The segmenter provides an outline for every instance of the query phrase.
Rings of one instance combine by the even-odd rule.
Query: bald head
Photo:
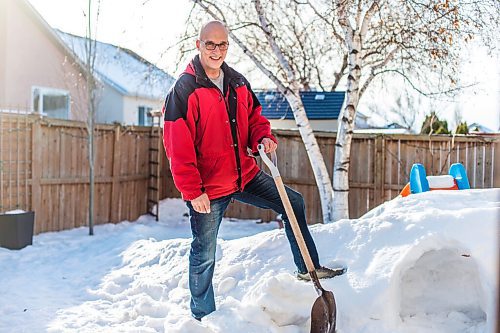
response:
[[[207,23],[202,26],[199,32],[199,40],[205,40],[207,37],[207,35],[210,35],[215,32],[220,33],[224,33],[226,36],[226,40],[229,32],[227,28],[224,24],[223,22],[214,20],[214,21],[207,22]]]
[[[214,79],[219,77],[221,69],[220,69],[226,57],[229,44],[228,39],[228,30],[222,22],[218,21],[210,21],[202,26],[199,34],[199,38],[196,42],[196,46],[199,52],[199,56],[200,62],[208,77]]]

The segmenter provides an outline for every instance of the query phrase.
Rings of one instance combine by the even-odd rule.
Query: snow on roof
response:
[[[96,59],[95,68],[98,78],[115,89],[120,93],[124,95],[141,97],[151,99],[162,99],[174,81],[173,77],[138,55],[133,51],[110,44],[96,41]],[[85,38],[56,30],[59,36],[78,57],[83,62],[85,62]]]
[[[495,131],[485,126],[478,123],[473,123],[468,126],[469,133],[495,133]]]

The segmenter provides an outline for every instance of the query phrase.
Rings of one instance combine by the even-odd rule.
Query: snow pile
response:
[[[126,222],[96,227],[96,236],[87,238],[85,228],[57,233],[48,233],[35,237],[34,245],[19,251],[0,249],[0,331],[59,332],[73,331],[84,332],[278,332],[283,333],[308,332],[311,306],[317,296],[312,284],[296,280],[289,246],[283,231],[275,229],[277,224],[257,224],[253,221],[224,221],[217,250],[214,282],[217,310],[199,323],[190,317],[187,267],[190,241],[189,223],[184,214],[186,209],[180,200],[167,200],[162,203],[162,223],[155,223],[146,215],[134,223]],[[378,207],[361,218],[311,227],[319,251],[322,264],[329,266],[344,264],[350,268],[346,275],[322,282],[323,287],[334,292],[338,309],[337,332],[493,332],[497,320],[495,304],[498,293],[498,225],[500,213],[500,189],[459,191],[434,191],[393,200]]]

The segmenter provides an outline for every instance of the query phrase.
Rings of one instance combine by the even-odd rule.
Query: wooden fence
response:
[[[15,209],[32,210],[36,212],[35,232],[55,231],[88,225],[88,176],[87,135],[84,123],[41,118],[36,116],[0,112],[0,213]],[[446,174],[451,163],[460,162],[466,167],[471,186],[475,188],[500,187],[500,163],[495,163],[495,156],[500,140],[499,135],[488,137],[462,136],[373,135],[355,134],[352,146],[349,180],[350,184],[349,203],[350,218],[356,218],[385,201],[397,196],[409,178],[409,172],[413,163],[423,163],[428,174]],[[152,140],[149,127],[122,127],[118,125],[98,125],[96,132],[96,154],[95,167],[96,177],[95,218],[96,224],[126,220],[133,221],[147,212],[148,162],[148,149]],[[278,158],[280,171],[286,184],[300,191],[305,196],[309,223],[321,222],[321,210],[318,192],[304,146],[297,131],[274,131],[279,141]],[[233,202],[225,215],[233,217],[272,220],[276,218],[275,213]],[[173,183],[165,155],[161,151],[161,198],[180,196]],[[330,172],[333,166],[335,133],[317,133],[317,139]]]
[[[498,135],[489,137],[467,136],[388,135],[355,134],[352,142],[349,177],[349,213],[351,218],[357,218],[378,205],[397,196],[409,180],[409,174],[413,163],[422,163],[425,167],[428,175],[436,175],[447,174],[451,164],[458,162],[464,164],[472,188],[481,188],[500,187],[500,164],[495,154],[500,140]],[[307,205],[309,223],[321,222],[322,218],[319,195],[305,149],[297,131],[274,131],[279,141],[279,147],[277,152],[280,171],[285,183],[303,194]],[[237,203],[230,206],[226,215],[235,217],[271,220],[276,218],[276,213],[269,211],[265,211],[243,204]],[[335,140],[335,133],[317,133],[316,136],[331,176],[333,168]]]
[[[0,213],[14,209],[31,210],[36,211],[35,233],[67,229],[88,225],[89,172],[86,124],[79,122],[41,118],[31,115],[0,113]],[[95,224],[126,220],[133,221],[147,212],[147,191],[149,175],[148,155],[150,127],[122,127],[118,125],[97,125],[95,137],[96,150],[95,169]],[[162,191],[161,198],[168,195],[167,191]],[[169,168],[163,165],[162,170]]]

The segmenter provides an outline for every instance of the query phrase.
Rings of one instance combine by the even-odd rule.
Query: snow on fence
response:
[[[67,229],[86,225],[88,218],[88,178],[87,133],[83,122],[59,120],[12,112],[0,112],[0,213],[15,209],[32,210],[36,212],[35,233]],[[350,173],[350,217],[356,218],[383,202],[396,196],[407,182],[412,163],[423,163],[428,174],[446,174],[451,163],[460,162],[466,167],[471,186],[475,188],[500,187],[500,163],[494,163],[500,136],[485,137],[469,136],[465,137],[405,135],[379,135],[355,134],[352,147]],[[149,175],[148,164],[150,141],[150,127],[122,127],[118,125],[98,125],[96,132],[96,183],[95,204],[96,224],[126,220],[132,221],[147,212],[147,195]],[[309,223],[321,222],[319,196],[309,162],[298,132],[289,130],[276,130],[275,134],[279,140],[278,159],[280,171],[285,183],[300,191],[305,196]],[[233,217],[272,220],[276,217],[274,213],[233,202],[226,215]],[[180,196],[173,183],[166,157],[162,151],[160,198]],[[333,165],[335,133],[318,133],[317,138],[330,171]]]

